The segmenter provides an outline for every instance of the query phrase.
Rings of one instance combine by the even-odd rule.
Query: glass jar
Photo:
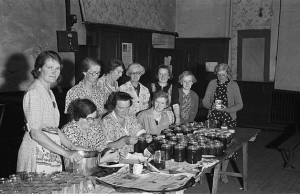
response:
[[[188,146],[187,150],[187,154],[186,161],[191,164],[194,164],[198,162],[198,148],[196,146],[192,145],[190,146]]]
[[[224,150],[223,143],[222,143],[218,141],[216,141],[214,147],[215,145],[216,152],[216,156],[222,156],[224,152]]]
[[[164,144],[161,146],[161,150],[164,151],[165,151],[165,160],[169,160],[172,159],[172,148],[170,144]]]
[[[177,162],[184,162],[185,160],[186,154],[185,150],[185,146],[181,144],[178,144],[174,146],[174,161]]]
[[[215,156],[216,154],[216,149],[213,143],[208,143],[207,146],[208,151],[208,155],[212,155]]]
[[[138,137],[138,141],[134,146],[134,152],[139,153],[143,153],[145,149],[146,149],[148,145],[145,137],[141,136]]]

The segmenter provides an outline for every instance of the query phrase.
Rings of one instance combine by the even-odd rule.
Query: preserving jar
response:
[[[177,162],[184,162],[185,160],[186,154],[185,150],[185,146],[181,144],[178,144],[174,146],[174,161]]]
[[[172,148],[170,144],[164,144],[161,146],[161,150],[164,151],[165,151],[165,160],[169,160],[172,159]]]
[[[187,154],[186,161],[191,164],[194,164],[198,162],[198,148],[196,146],[192,145],[190,146],[188,146],[187,150]]]

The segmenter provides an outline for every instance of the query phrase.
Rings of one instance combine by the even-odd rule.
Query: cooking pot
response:
[[[77,173],[81,173],[85,175],[85,176],[89,176],[90,175],[97,170],[98,166],[98,162],[97,161],[99,153],[98,151],[78,151],[78,152],[82,157],[83,155],[83,159],[76,163],[72,162],[67,158],[64,158],[65,170],[68,172]]]

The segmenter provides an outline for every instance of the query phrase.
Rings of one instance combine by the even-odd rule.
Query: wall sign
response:
[[[133,57],[132,48],[132,43],[122,43],[122,62],[124,63],[126,70],[128,66],[132,63],[133,63],[133,59],[132,55]]]

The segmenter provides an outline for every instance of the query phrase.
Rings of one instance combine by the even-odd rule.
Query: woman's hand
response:
[[[77,162],[81,160],[82,158],[83,160],[83,156],[82,156],[76,151],[67,151],[66,155],[64,157],[68,158],[71,162]]]
[[[119,152],[113,149],[109,149],[111,150],[106,151],[104,154],[98,161],[99,164],[103,163],[114,162],[118,162],[119,160]]]
[[[128,145],[133,145],[137,143],[138,139],[136,137],[126,136],[125,137],[125,143]]]

